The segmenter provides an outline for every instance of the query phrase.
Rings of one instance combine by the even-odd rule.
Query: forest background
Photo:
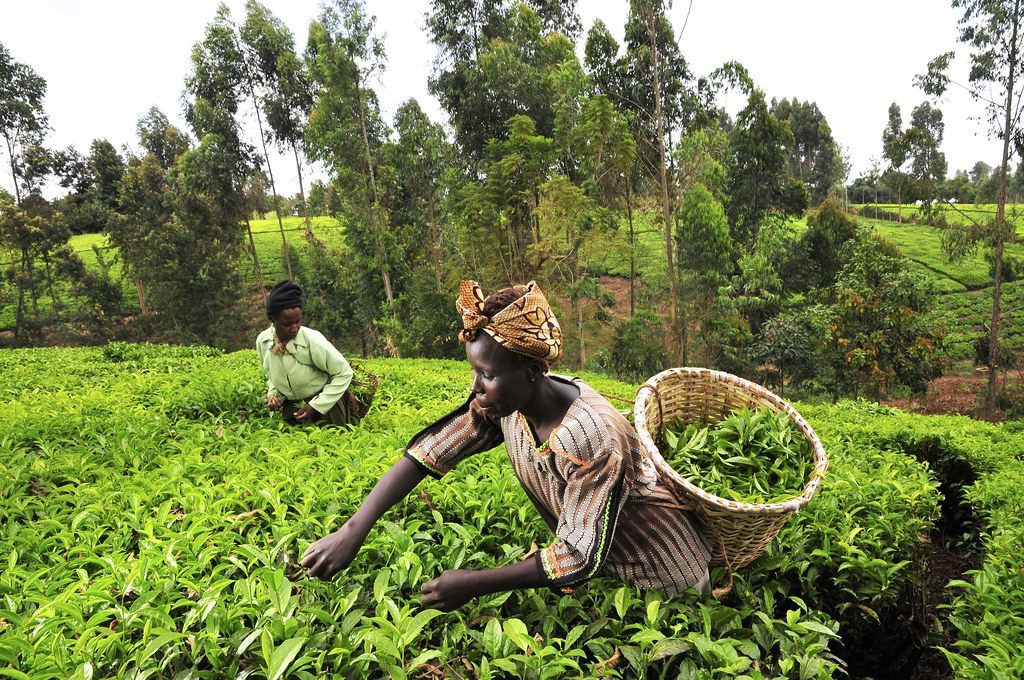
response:
[[[1020,385],[997,377],[1015,369],[1022,342],[1018,319],[1021,267],[1012,203],[1024,184],[1019,155],[1018,6],[986,16],[987,3],[953,2],[962,12],[960,40],[974,66],[963,85],[987,108],[979,129],[999,140],[1003,156],[951,175],[941,148],[945,127],[938,99],[949,84],[947,54],[920,68],[921,103],[906,118],[894,102],[880,136],[882,156],[869,170],[851,180],[849,158],[814,101],[768,97],[739,62],[697,75],[687,64],[665,2],[630,1],[622,45],[600,20],[584,30],[574,1],[434,0],[425,27],[438,53],[428,85],[449,119],[441,126],[410,98],[386,121],[375,84],[387,61],[374,16],[361,1],[325,3],[301,47],[285,24],[253,0],[239,16],[221,5],[194,46],[182,97],[186,131],[154,107],[139,118],[136,150],[96,139],[87,150],[47,147],[46,79],[0,45],[0,123],[11,180],[0,200],[4,342],[14,345],[141,340],[247,347],[260,324],[261,294],[281,276],[292,276],[308,290],[307,318],[351,354],[414,357],[458,357],[453,296],[460,278],[475,277],[487,288],[535,278],[549,294],[566,333],[566,364],[638,381],[669,365],[705,365],[751,377],[786,393],[883,396],[903,390],[920,391],[959,361],[983,364],[987,371],[986,409],[1017,413]],[[294,163],[300,186],[296,196],[281,196],[273,176],[283,157]],[[902,251],[925,240],[936,252],[908,259]],[[725,97],[745,102],[734,114],[725,109]],[[313,166],[324,170],[324,179],[304,181]],[[967,276],[949,274],[966,259]],[[1000,307],[1004,282],[1012,304]],[[46,197],[55,182],[62,195]]]

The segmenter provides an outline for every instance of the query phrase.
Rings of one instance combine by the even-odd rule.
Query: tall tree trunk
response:
[[[577,309],[578,329],[580,346],[579,357],[579,367],[582,371],[586,364],[585,332],[584,327],[583,302],[581,299],[577,304]]]
[[[648,6],[646,12],[648,31],[651,49],[653,80],[655,99],[655,113],[658,133],[659,163],[661,198],[664,220],[667,275],[669,286],[669,302],[670,322],[673,335],[676,329],[676,292],[672,234],[672,221],[670,211],[666,162],[665,135],[665,127],[662,107],[660,77],[658,62],[658,53],[653,12],[653,8]]]
[[[38,297],[34,277],[33,258],[28,256],[28,249],[23,249],[23,255],[25,259],[27,281],[29,293],[32,301],[34,315],[37,323],[40,323],[40,313],[38,305]]]
[[[1003,145],[997,206],[996,225],[996,241],[994,251],[993,302],[991,320],[989,328],[989,349],[987,387],[985,409],[987,416],[991,418],[995,413],[997,366],[999,343],[999,328],[1001,313],[1001,299],[1002,265],[1006,228],[1005,209],[1007,189],[1007,180],[1013,104],[1013,89],[1016,81],[1017,51],[1017,39],[1019,23],[1020,0],[1014,3],[1011,49],[1008,61],[1008,73],[1003,138]]]
[[[361,80],[357,73],[355,85],[357,105],[367,167],[369,184],[371,190],[372,204],[369,211],[370,226],[379,261],[378,265],[387,302],[389,307],[393,305],[394,299],[391,280],[387,265],[387,253],[380,241],[377,231],[378,227],[376,218],[377,208],[379,203],[372,156],[369,144],[364,108],[362,103],[361,86]]]
[[[251,80],[249,78],[248,83],[249,92],[255,109],[262,148],[267,166],[267,170],[275,203],[275,211],[279,225],[279,229],[282,241],[282,255],[285,262],[287,274],[289,279],[293,278],[292,267],[290,259],[290,249],[283,226],[283,221],[280,200],[276,187],[275,181],[270,162],[262,122],[262,117]]]
[[[22,267],[23,275],[18,277],[18,300],[16,312],[15,327],[15,337],[21,339],[25,320],[25,278],[24,273],[27,267],[26,258],[26,249],[22,247]]]
[[[629,290],[630,312],[630,319],[635,315],[635,291],[636,269],[636,240],[633,217],[632,202],[631,180],[627,178],[626,188],[627,190],[627,213],[629,233],[630,256],[630,286]]]
[[[296,144],[292,143],[293,152],[295,158],[301,198],[303,207],[303,213],[305,220],[306,231],[305,236],[309,239],[315,238],[312,231],[308,204],[305,196],[302,171],[300,160]]]
[[[250,219],[246,218],[245,223],[246,221],[247,232],[256,275],[259,283],[261,293],[266,296],[267,292],[265,283],[254,242],[253,232],[252,234]]]
[[[18,175],[16,167],[15,157],[10,137],[5,134],[5,140],[7,146],[12,175],[12,179],[15,191],[16,205],[21,205],[21,199],[20,188],[18,182]]]
[[[146,315],[148,314],[148,310],[146,300],[144,288],[141,280],[135,277],[134,282],[139,302],[141,314]]]
[[[442,290],[441,253],[441,240],[437,224],[436,212],[433,205],[433,200],[428,205],[428,213],[427,218],[431,228],[431,235],[432,237],[430,247],[432,263],[435,276],[435,280],[438,291]]]
[[[53,281],[52,270],[48,250],[43,250],[43,256],[46,274],[47,287],[51,300],[51,302],[55,310],[59,310],[63,307],[63,303],[56,294],[53,287]]]

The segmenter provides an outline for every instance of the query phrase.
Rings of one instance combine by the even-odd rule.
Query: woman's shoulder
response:
[[[626,436],[630,428],[628,421],[601,395],[582,379],[562,376],[553,376],[557,379],[570,381],[580,390],[580,394],[567,413],[562,423],[553,434],[557,445],[567,451],[575,451],[574,456],[582,460],[587,460],[598,454],[614,442]]]
[[[257,335],[256,344],[259,345],[269,342],[273,340],[274,329],[273,326],[269,326]]]
[[[303,325],[300,329],[298,334],[307,345],[312,344],[320,344],[328,342],[325,336],[320,332],[310,327]]]

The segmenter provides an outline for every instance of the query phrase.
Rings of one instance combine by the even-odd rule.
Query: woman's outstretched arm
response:
[[[341,528],[322,538],[309,547],[304,554],[301,563],[309,575],[328,581],[340,571],[346,568],[353,560],[375,522],[390,508],[409,494],[426,475],[425,470],[408,457],[402,457],[382,477],[367,496],[359,508]]]
[[[437,578],[424,584],[421,588],[423,605],[445,611],[451,611],[460,607],[473,598],[498,592],[538,587],[546,584],[547,581],[536,555],[517,563],[486,570],[446,570]]]

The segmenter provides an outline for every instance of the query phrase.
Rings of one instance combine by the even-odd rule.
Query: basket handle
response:
[[[659,416],[659,422],[661,422],[664,427],[664,420],[661,395],[657,387],[649,384],[650,383],[645,383],[637,389],[636,395],[639,395],[644,388],[651,390],[655,395]]]

